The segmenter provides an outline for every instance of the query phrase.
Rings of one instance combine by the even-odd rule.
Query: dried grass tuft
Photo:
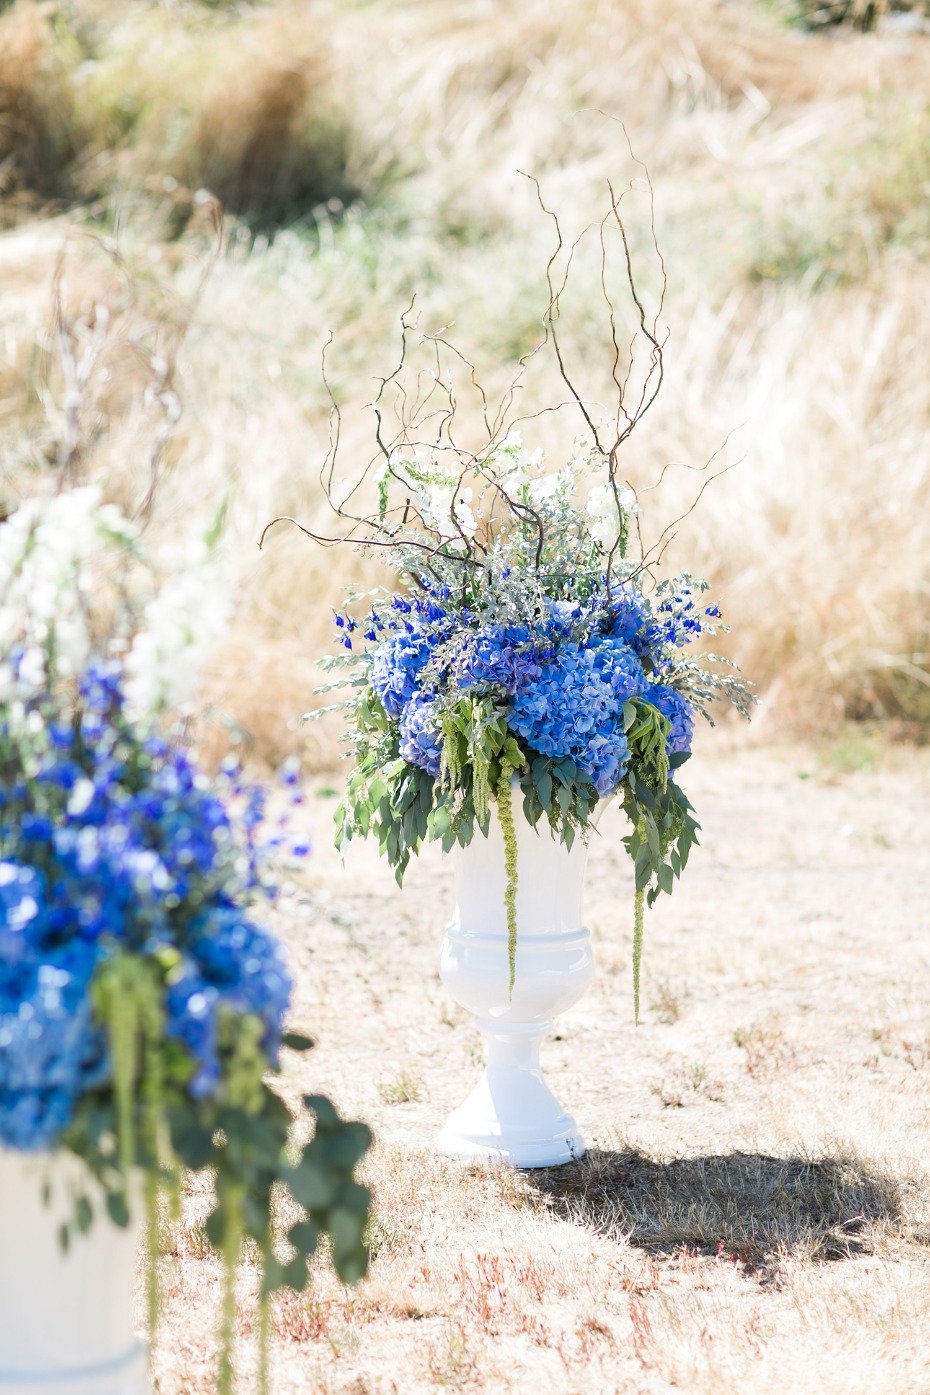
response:
[[[70,168],[78,140],[69,71],[46,8],[31,0],[18,0],[0,16],[0,200],[0,221],[6,224],[43,201],[62,201],[73,192]]]

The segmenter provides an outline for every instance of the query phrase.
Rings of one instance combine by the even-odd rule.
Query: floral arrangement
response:
[[[330,444],[320,471],[321,490],[339,525],[335,534],[280,516],[265,527],[288,522],[322,546],[350,545],[386,559],[398,586],[353,596],[335,621],[344,652],[330,661],[341,671],[321,692],[352,688],[351,697],[305,715],[346,710],[352,768],[337,816],[337,845],[371,833],[401,880],[410,858],[428,838],[449,850],[487,832],[494,804],[505,842],[511,993],[516,969],[518,866],[512,799],[518,796],[531,826],[544,819],[567,845],[590,834],[604,800],[619,798],[630,821],[625,843],[635,871],[633,958],[634,1011],[638,1021],[644,909],[681,876],[700,828],[676,775],[690,754],[695,720],[722,698],[747,717],[755,698],[728,658],[693,646],[726,630],[718,605],[705,602],[706,583],[686,573],[665,580],[656,574],[664,549],[643,545],[636,492],[620,472],[626,444],[659,395],[664,377],[666,267],[655,237],[655,206],[648,172],[629,150],[642,174],[618,195],[608,181],[608,210],[570,242],[531,175],[541,211],[551,222],[556,243],[544,271],[549,294],[540,344],[525,354],[499,400],[493,402],[472,361],[441,331],[418,336],[427,361],[411,372],[412,305],[402,316],[400,362],[380,382],[372,404],[376,454],[348,480],[336,476],[343,411],[331,387],[323,349],[323,380],[331,401]],[[578,383],[559,329],[564,296],[586,238],[593,238],[605,314],[609,406]],[[647,190],[656,269],[653,311],[638,283],[621,204],[636,189]],[[518,427],[577,410],[586,431],[560,469],[548,470],[541,448],[526,450]],[[549,350],[567,396],[532,415],[515,412],[525,375],[543,350]],[[617,269],[632,306],[632,334],[628,337],[612,287]]]
[[[515,431],[462,464],[461,454],[403,446],[394,448],[380,470],[378,527],[391,543],[403,590],[369,593],[367,611],[335,615],[347,673],[335,681],[355,687],[349,705],[353,768],[337,821],[338,844],[373,833],[399,879],[425,838],[439,840],[446,851],[487,831],[493,802],[503,830],[507,855],[511,990],[515,976],[517,863],[512,800],[516,794],[531,825],[544,817],[567,844],[589,832],[599,803],[620,797],[632,828],[624,843],[635,866],[634,1000],[637,1017],[644,906],[681,876],[699,828],[675,774],[690,755],[696,713],[709,717],[710,704],[723,696],[745,713],[751,699],[745,686],[720,656],[690,657],[689,646],[724,629],[719,608],[705,601],[706,583],[687,574],[657,583],[647,595],[642,561],[627,556],[638,506],[632,491],[617,484],[590,453],[549,474],[541,451],[528,452]],[[587,481],[586,498],[577,502],[578,482]]]
[[[284,1029],[292,982],[280,947],[254,917],[256,899],[274,894],[272,858],[307,851],[269,811],[266,791],[246,783],[233,759],[210,781],[170,729],[194,691],[195,659],[223,620],[222,588],[206,586],[210,548],[177,580],[155,589],[135,529],[90,487],[25,502],[0,529],[0,1146],[28,1151],[62,1149],[79,1156],[102,1189],[110,1219],[127,1225],[141,1174],[148,1222],[150,1318],[158,1317],[159,1214],[164,1199],[177,1206],[186,1171],[211,1170],[216,1198],[205,1228],[227,1272],[220,1389],[231,1389],[235,1269],[246,1242],[259,1254],[261,1350],[266,1351],[270,1296],[278,1287],[306,1288],[309,1259],[325,1235],[342,1278],[358,1279],[367,1265],[362,1236],[370,1198],[353,1173],[370,1140],[364,1125],[342,1121],[326,1098],[306,1096],[317,1126],[309,1144],[276,1088],[281,1047],[304,1052],[312,1043]],[[94,1222],[92,1197],[81,1194],[60,1237],[65,1245]],[[286,772],[287,800],[300,802],[295,773]]]

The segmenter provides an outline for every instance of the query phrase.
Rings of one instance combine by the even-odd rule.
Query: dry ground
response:
[[[591,1147],[584,1162],[544,1174],[458,1167],[431,1152],[431,1139],[446,1112],[463,1098],[479,1069],[479,1035],[442,991],[435,972],[439,930],[451,907],[448,870],[433,850],[415,865],[401,894],[369,848],[353,851],[344,869],[328,845],[332,795],[318,777],[308,803],[318,848],[282,919],[298,976],[296,1023],[319,1038],[299,1085],[328,1090],[342,1108],[370,1120],[378,1139],[367,1170],[376,1196],[371,1278],[346,1292],[322,1269],[311,1301],[284,1299],[276,1312],[274,1360],[277,1394],[460,1391],[603,1395],[722,1395],[751,1388],[757,1395],[925,1395],[930,1389],[930,861],[930,753],[854,737],[824,750],[735,747],[714,735],[687,781],[706,831],[686,884],[652,914],[648,927],[644,1022],[634,1030],[630,1002],[630,886],[619,845],[621,815],[612,810],[591,853],[587,907],[600,961],[596,988],[561,1023],[544,1056],[553,1086],[575,1113]],[[166,1330],[155,1360],[158,1395],[198,1395],[210,1388],[216,1273],[194,1227],[178,1238],[178,1257],[165,1263],[170,1293]],[[250,1323],[242,1320],[242,1391],[253,1389]]]

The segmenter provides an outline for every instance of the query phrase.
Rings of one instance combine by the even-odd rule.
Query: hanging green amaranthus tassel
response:
[[[94,990],[97,1009],[107,1028],[116,1111],[119,1163],[125,1187],[135,1161],[135,1092],[141,1033],[140,973],[136,962],[127,956],[117,956],[108,964],[95,983]]]
[[[218,1385],[219,1395],[231,1395],[233,1387],[233,1354],[236,1310],[235,1289],[238,1264],[244,1232],[244,1188],[239,1183],[226,1183],[226,1222],[223,1235],[222,1254],[224,1277],[223,1302],[220,1341],[220,1369]]]
[[[634,904],[634,922],[632,964],[633,974],[634,1019],[637,1026],[639,1022],[640,1010],[640,991],[641,965],[643,946],[645,900],[645,889],[636,890]]]
[[[510,780],[513,772],[505,763],[501,769],[501,776],[496,789],[499,818],[504,840],[506,882],[505,905],[508,933],[509,990],[511,997],[515,986],[517,939],[517,912],[516,905],[518,870],[518,856],[517,841],[512,809]]]
[[[263,1274],[258,1303],[258,1383],[259,1395],[269,1395],[270,1379],[271,1301],[271,1296],[266,1287]]]
[[[149,1332],[155,1333],[160,1318],[161,1296],[158,1262],[160,1248],[159,1241],[162,1149],[164,1103],[161,1046],[163,1035],[163,1018],[160,1001],[155,996],[149,996],[142,1003],[142,1022],[144,1054],[142,1083],[144,1140],[148,1155],[148,1166],[145,1179],[145,1202],[148,1249],[147,1291]]]

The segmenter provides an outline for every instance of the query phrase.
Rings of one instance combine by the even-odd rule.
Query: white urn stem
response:
[[[505,901],[506,879],[503,836],[494,810],[487,838],[479,835],[456,855],[457,910],[444,938],[440,959],[442,980],[456,1001],[476,1016],[486,1047],[486,1069],[469,1097],[449,1118],[438,1139],[439,1150],[458,1159],[499,1161],[523,1168],[558,1166],[584,1155],[584,1143],[570,1114],[563,1110],[544,1079],[539,1051],[556,1015],[573,1005],[589,987],[594,969],[590,935],[580,919],[586,849],[580,838],[569,851],[552,833],[545,821],[534,830],[514,799],[514,817],[518,854],[516,981],[511,995]]]

